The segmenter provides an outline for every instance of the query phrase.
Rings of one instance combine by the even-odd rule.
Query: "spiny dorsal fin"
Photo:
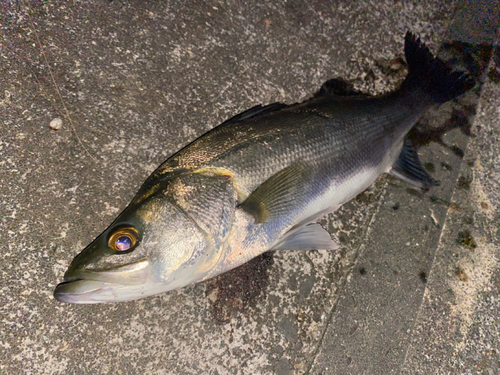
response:
[[[289,105],[277,102],[265,106],[259,105],[253,107],[227,120],[220,125],[226,125],[236,123],[246,119],[260,116],[286,108]]]

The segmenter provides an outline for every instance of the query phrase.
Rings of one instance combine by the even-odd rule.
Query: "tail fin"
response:
[[[405,56],[408,66],[408,75],[403,85],[403,89],[408,89],[417,86],[423,89],[430,97],[434,102],[439,104],[444,103],[466,92],[474,86],[475,82],[462,72],[453,72],[440,58],[435,58],[429,50],[417,37],[408,31],[405,37]]]

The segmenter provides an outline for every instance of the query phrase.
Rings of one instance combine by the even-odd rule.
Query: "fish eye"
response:
[[[108,242],[108,246],[112,249],[118,252],[124,252],[133,249],[138,240],[139,235],[136,229],[132,227],[123,227],[115,230],[110,236]]]

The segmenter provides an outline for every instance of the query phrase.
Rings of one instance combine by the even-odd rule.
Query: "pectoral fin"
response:
[[[275,218],[286,217],[303,201],[307,198],[308,186],[307,181],[310,181],[310,177],[312,172],[305,164],[297,163],[286,168],[272,176],[261,185],[243,202],[238,206],[242,209],[254,217],[256,223],[263,223]]]
[[[418,158],[418,154],[414,148],[410,139],[405,139],[401,153],[389,173],[406,181],[424,190],[428,190],[430,187],[439,185],[438,181],[434,180],[424,169]]]
[[[331,239],[329,234],[320,225],[315,223],[300,227],[294,230],[284,238],[284,240],[274,247],[273,250],[301,250],[305,251],[310,250],[334,250],[339,248],[340,246]]]

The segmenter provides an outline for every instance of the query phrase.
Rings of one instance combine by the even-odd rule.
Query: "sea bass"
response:
[[[333,249],[338,247],[323,228],[314,221],[334,211],[370,186],[383,172],[397,175],[423,189],[428,189],[436,183],[422,168],[416,153],[406,135],[424,113],[430,108],[448,101],[470,89],[474,83],[464,74],[452,71],[438,59],[410,32],[405,37],[405,54],[409,73],[399,90],[381,96],[353,95],[339,95],[334,80],[327,82],[313,98],[299,104],[287,105],[278,103],[255,107],[236,116],[208,132],[166,160],[145,182],[133,200],[111,225],[75,258],[53,294],[58,301],[72,303],[94,303],[128,301],[172,290],[213,277],[236,267],[269,250],[284,249],[294,250]]]

